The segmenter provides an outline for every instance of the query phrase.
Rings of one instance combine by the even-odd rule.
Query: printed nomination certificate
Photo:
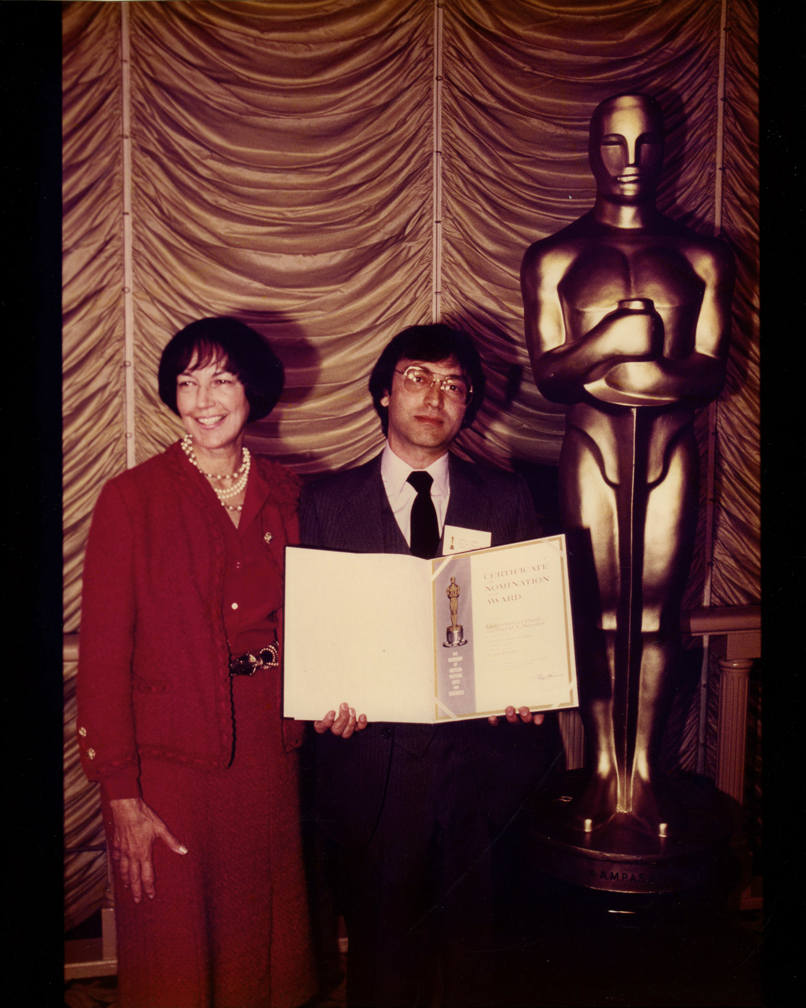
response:
[[[372,721],[436,723],[503,713],[506,705],[527,706],[534,711],[574,707],[578,705],[565,536],[556,536],[425,560],[407,555],[350,553],[298,547],[286,547],[284,662],[284,716],[316,721],[345,701]]]

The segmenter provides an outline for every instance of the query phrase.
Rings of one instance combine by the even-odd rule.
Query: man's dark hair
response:
[[[160,399],[178,416],[176,379],[186,369],[196,354],[195,368],[205,367],[217,360],[224,362],[224,366],[242,382],[250,409],[247,423],[258,420],[269,414],[279,399],[284,383],[284,373],[282,364],[266,341],[255,331],[239,320],[229,317],[211,317],[192,322],[173,337],[163,350],[158,372],[158,384]]]
[[[369,381],[369,388],[375,408],[381,420],[384,436],[388,430],[388,409],[380,403],[381,398],[390,392],[394,373],[402,359],[436,363],[453,356],[458,362],[462,372],[473,389],[463,417],[462,428],[469,427],[475,418],[483,400],[486,382],[479,354],[471,338],[466,334],[445,324],[438,324],[411,326],[397,334],[385,348],[372,371]]]

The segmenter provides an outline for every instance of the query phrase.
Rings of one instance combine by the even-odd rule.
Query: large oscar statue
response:
[[[589,782],[565,809],[568,841],[618,857],[632,850],[662,850],[667,837],[682,839],[692,828],[684,800],[658,776],[658,755],[678,675],[680,605],[692,553],[698,505],[698,455],[693,430],[694,412],[720,393],[725,377],[733,271],[732,255],[725,242],[700,235],[660,213],[654,202],[664,154],[664,123],[658,102],[644,94],[622,94],[606,99],[594,111],[590,125],[589,156],[598,191],[593,209],[554,235],[530,246],[522,263],[522,282],[527,340],[537,386],[547,399],[570,406],[560,462],[561,506],[575,565],[575,612],[581,623],[579,665],[581,712],[588,742]]]

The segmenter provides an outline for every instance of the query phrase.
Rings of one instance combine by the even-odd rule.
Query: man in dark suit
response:
[[[493,1004],[491,939],[493,912],[492,855],[494,843],[546,770],[543,715],[509,706],[505,719],[476,719],[439,725],[372,723],[345,703],[314,724],[317,734],[315,806],[320,827],[337,846],[337,891],[349,935],[347,995],[349,1006],[431,1006],[435,996],[441,1008]],[[302,544],[347,551],[439,555],[442,530],[448,525],[476,548],[531,539],[540,534],[527,484],[518,476],[463,461],[448,450],[460,430],[471,425],[482,401],[485,383],[480,358],[471,340],[461,332],[438,324],[406,328],[387,345],[372,373],[369,386],[388,441],[382,453],[367,464],[322,479],[304,491],[301,508]],[[398,646],[405,647],[404,627]]]

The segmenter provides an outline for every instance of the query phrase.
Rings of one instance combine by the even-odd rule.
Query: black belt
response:
[[[256,653],[248,652],[230,659],[230,675],[253,675],[258,669],[266,667],[279,667],[279,644],[275,642],[261,649]]]

